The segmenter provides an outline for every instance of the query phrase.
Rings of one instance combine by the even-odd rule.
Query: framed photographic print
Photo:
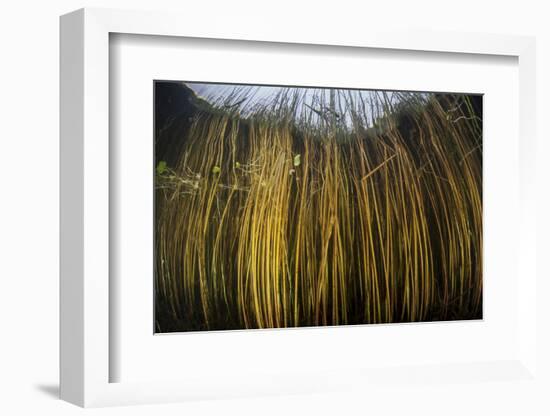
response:
[[[508,391],[525,391],[541,387],[535,358],[537,321],[535,296],[533,188],[534,42],[531,38],[469,34],[390,33],[371,30],[334,32],[289,30],[282,33],[270,26],[237,36],[227,26],[181,25],[181,15],[86,9],[61,17],[61,398],[82,406],[151,403],[197,399],[343,391],[373,395],[378,403],[397,391],[412,402],[411,385],[444,401],[460,390],[482,391],[488,401]]]

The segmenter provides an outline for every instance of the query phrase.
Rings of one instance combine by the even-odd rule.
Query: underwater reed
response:
[[[368,99],[345,90],[318,90],[306,100],[300,89],[283,89],[266,104],[247,106],[247,95],[240,91],[207,105],[188,102],[193,109],[158,135],[157,142],[170,140],[174,145],[156,156],[156,312],[157,332],[406,322],[481,318],[482,303],[482,139],[480,113],[469,96],[448,94],[374,93]]]

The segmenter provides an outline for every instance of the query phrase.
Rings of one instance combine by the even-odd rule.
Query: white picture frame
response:
[[[230,23],[205,26],[203,22],[175,14],[99,9],[83,9],[61,17],[61,290],[60,327],[61,398],[83,407],[181,401],[199,398],[237,397],[272,394],[316,392],[351,389],[361,394],[363,388],[381,385],[399,389],[400,383],[392,381],[392,377],[402,377],[404,373],[392,368],[371,369],[367,372],[340,368],[324,374],[281,374],[246,383],[235,383],[233,374],[221,374],[218,379],[148,382],[110,382],[110,362],[115,359],[109,347],[110,297],[109,216],[109,36],[114,33],[259,42],[277,42],[284,48],[284,44],[318,45],[480,55],[502,55],[517,58],[519,69],[519,198],[518,240],[513,242],[522,278],[518,281],[517,316],[519,329],[517,354],[505,360],[461,364],[419,365],[414,374],[431,390],[441,374],[449,382],[469,383],[487,392],[487,398],[498,397],[499,390],[482,382],[485,374],[502,374],[509,388],[536,390],[542,386],[536,358],[537,328],[543,320],[537,319],[535,255],[536,251],[534,182],[535,170],[535,39],[527,37],[463,33],[393,32],[354,28],[336,34],[323,30],[303,32],[298,28],[288,28],[283,32],[268,24],[236,34]],[[453,394],[450,389],[443,394]]]

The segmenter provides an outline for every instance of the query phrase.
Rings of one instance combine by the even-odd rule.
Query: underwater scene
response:
[[[474,94],[419,92],[164,81],[154,81],[155,208],[155,333],[463,320],[482,319],[482,96]]]

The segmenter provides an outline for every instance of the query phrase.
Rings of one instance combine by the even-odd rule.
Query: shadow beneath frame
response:
[[[57,400],[59,397],[60,392],[59,391],[59,385],[57,384],[37,384],[39,385],[35,385],[35,389],[40,392],[49,397]]]

